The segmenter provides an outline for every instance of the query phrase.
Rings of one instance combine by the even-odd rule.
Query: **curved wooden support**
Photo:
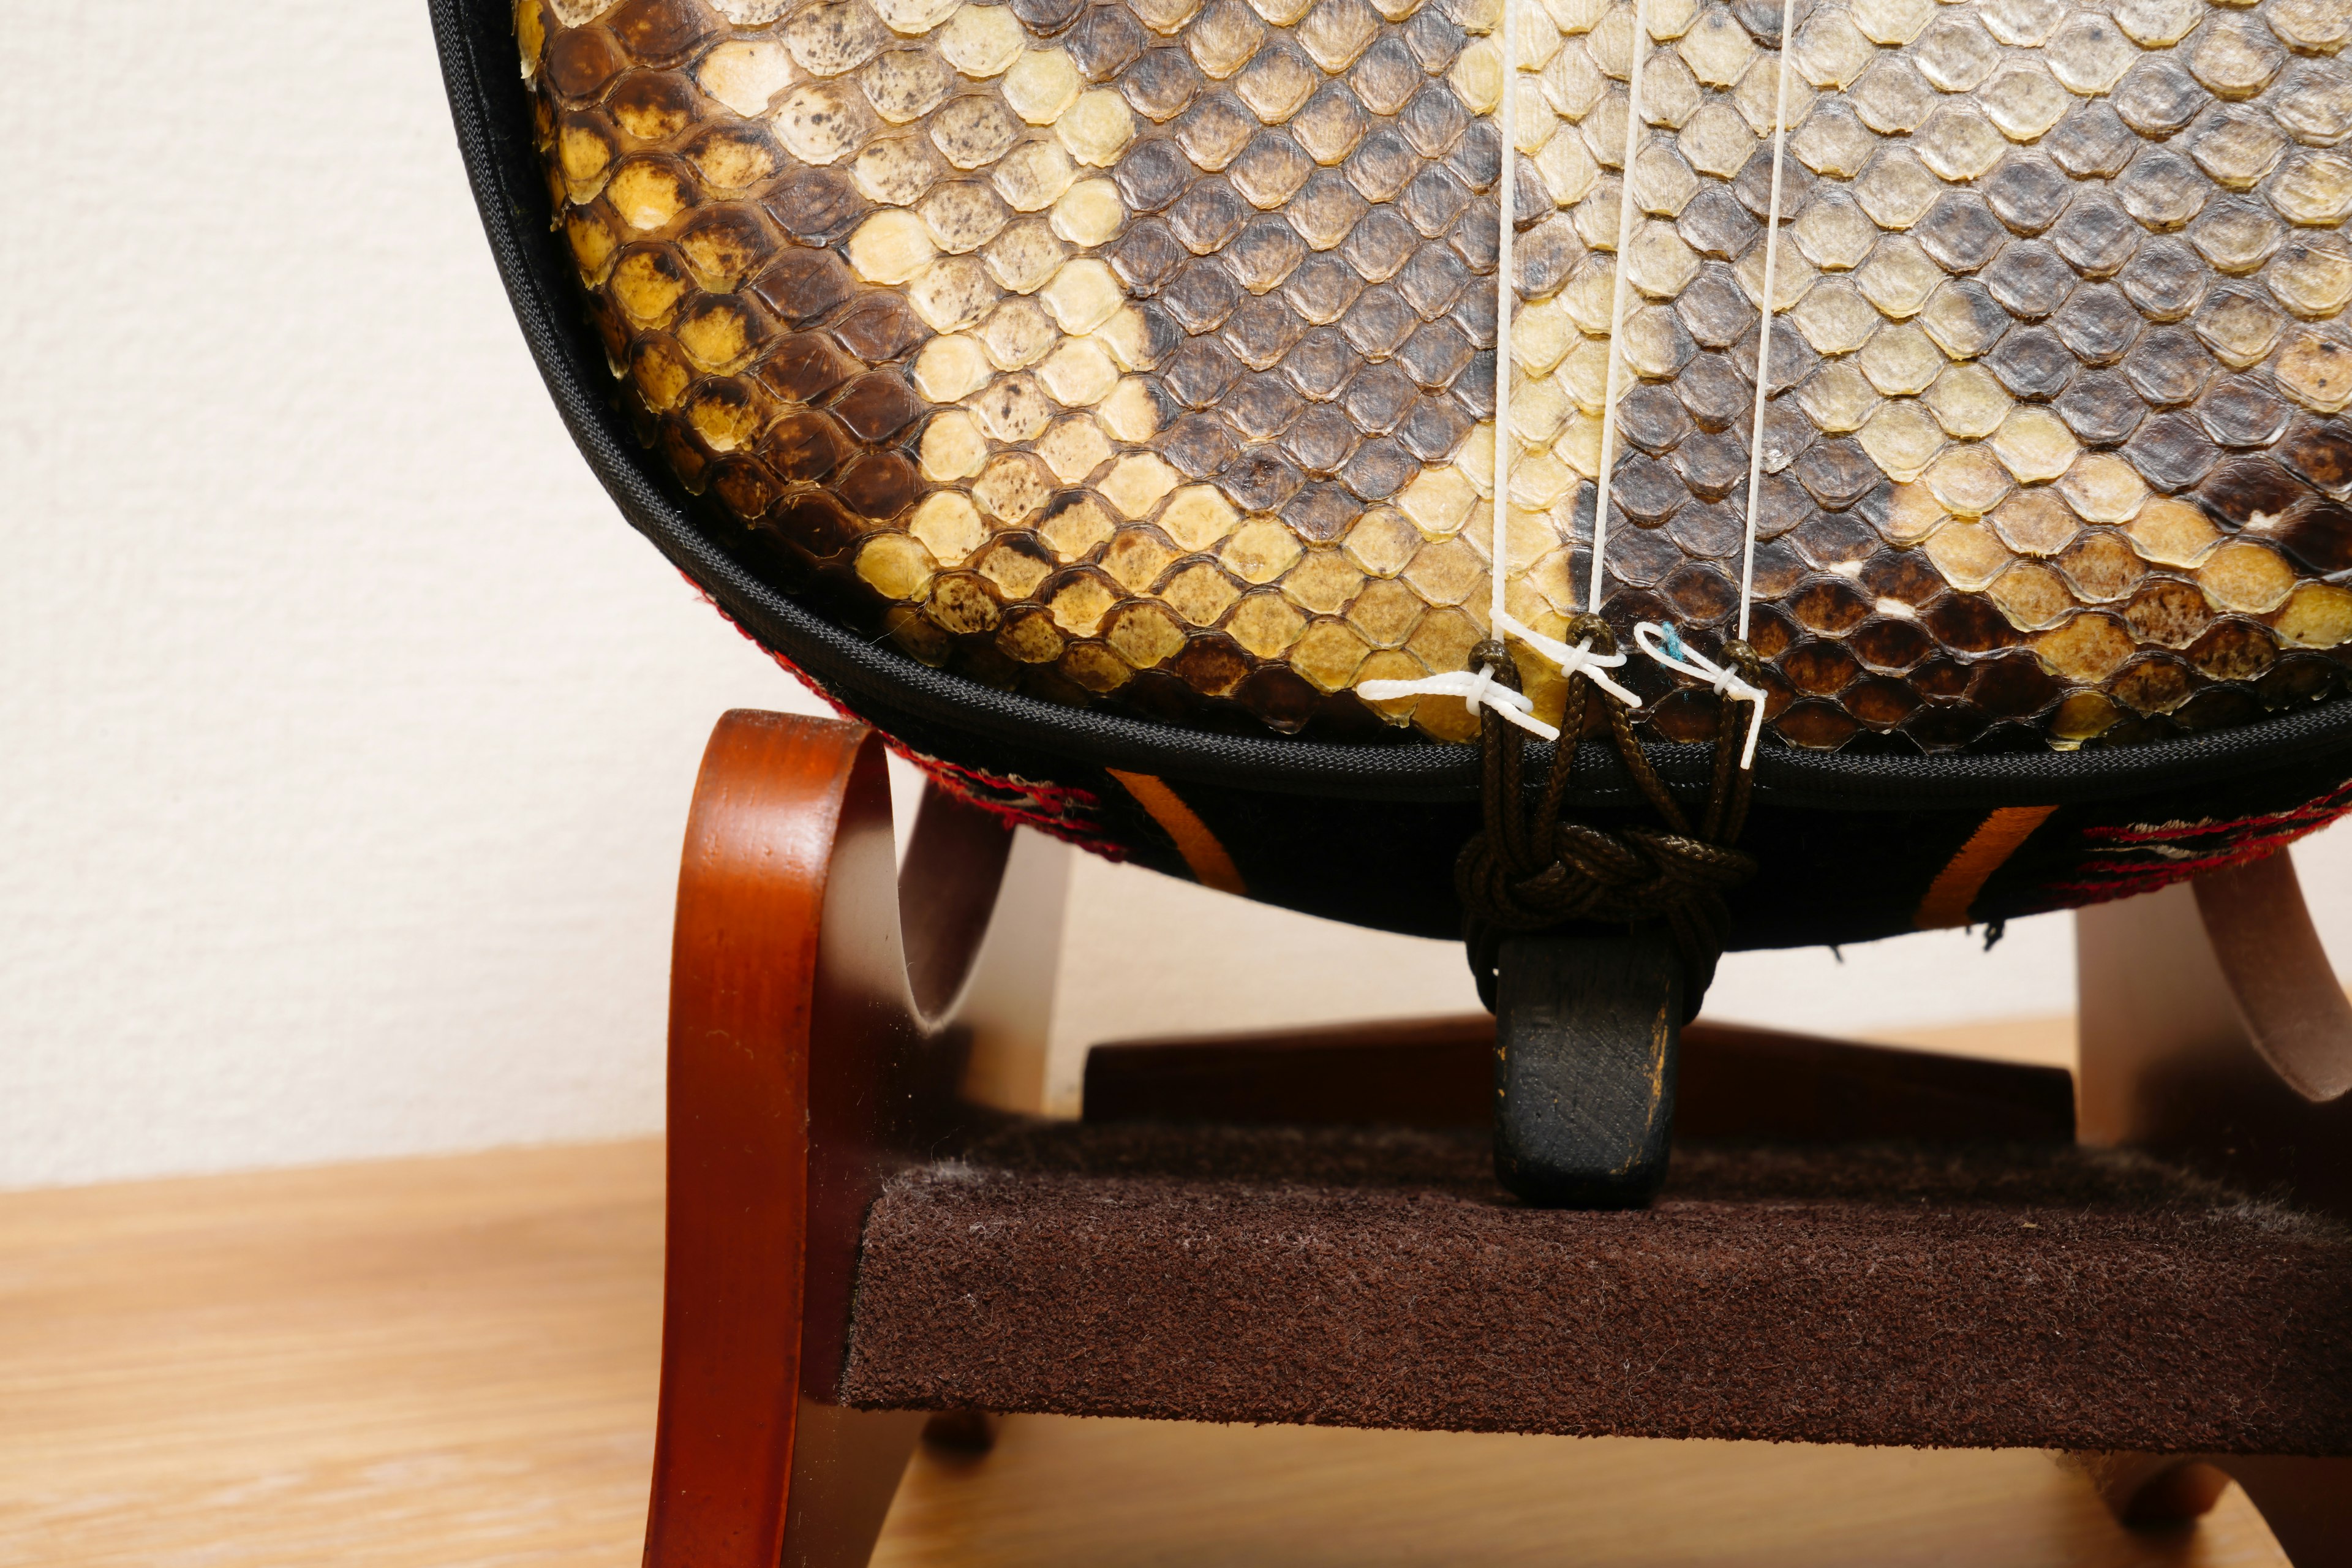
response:
[[[2063,1460],[2083,1471],[2119,1522],[2135,1529],[2167,1529],[2189,1524],[2211,1510],[2234,1479],[2263,1518],[2294,1568],[2352,1568],[2352,1459],[2269,1456],[2096,1453],[2061,1456]]]
[[[2138,1147],[2205,1164],[2257,1191],[2284,1182],[2302,1202],[2352,1216],[2352,1011],[2311,926],[2289,856],[2281,854],[2142,897],[2077,911],[2080,1128],[2086,1143]]]
[[[2117,1521],[2130,1528],[2169,1528],[2191,1522],[2212,1510],[2226,1490],[2231,1479],[2223,1471],[2191,1456],[2094,1452],[2059,1454],[2060,1462],[2083,1473]]]
[[[2352,1001],[2336,977],[2311,921],[2290,854],[2283,853],[2205,875],[2191,884],[2206,936],[2248,1042],[2285,1084],[2314,1104],[2331,1101],[2352,1089]]]
[[[887,1173],[953,1131],[971,1031],[952,1022],[956,1001],[981,986],[972,975],[1008,858],[1009,832],[995,818],[933,793],[908,853],[908,915],[902,928],[883,751],[870,731],[844,722],[736,710],[719,721],[698,783],[681,871],[672,973],[667,1266],[661,1399],[646,1559],[648,1568],[842,1568],[865,1563],[924,1418],[918,1413],[856,1413],[836,1405],[859,1226]]]
[[[1558,1207],[1626,1207],[1647,1204],[1664,1181],[1671,1137],[1682,1008],[1680,963],[1668,941],[1653,931],[1614,938],[1517,937],[1503,942],[1496,960],[1494,1163],[1501,1183],[1528,1203]]]
[[[2286,852],[2140,898],[2078,910],[2079,1124],[2084,1142],[2144,1148],[2205,1165],[2254,1191],[2287,1186],[2300,1203],[2352,1217],[2352,1010],[2317,941]],[[2231,1478],[2240,1482],[2297,1568],[2352,1568],[2352,1459],[2281,1456],[2105,1454],[2074,1457],[2122,1521],[2135,1525],[2182,1524],[2211,1508]]]
[[[2235,1057],[2242,1071],[2259,1063],[2305,1102],[2324,1106],[2352,1090],[2352,1006],[2313,928],[2290,855],[2283,852],[2139,898],[2077,911],[2085,1074],[2119,1091],[2159,1058],[2190,1054]],[[2129,1141],[2134,1114],[2126,1104],[2101,1104],[2085,1119],[2098,1141]]]
[[[1001,1433],[1001,1418],[987,1412],[967,1407],[938,1412],[928,1416],[922,1433],[922,1444],[928,1448],[968,1458],[977,1458],[992,1450]]]

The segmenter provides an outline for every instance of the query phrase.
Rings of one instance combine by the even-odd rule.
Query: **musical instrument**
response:
[[[2105,11],[2049,0],[1848,0],[1787,16],[1769,0],[524,0],[516,7],[447,0],[436,8],[463,141],[495,250],[551,389],[622,509],[749,634],[964,797],[1096,849],[1297,909],[1401,931],[1454,935],[1537,885],[1573,884],[1588,918],[1698,908],[1696,948],[1843,942],[2098,901],[2265,853],[2352,807],[2352,531],[2350,155],[2352,19],[2327,0],[2126,0]],[[1455,879],[1465,841],[1488,841],[1492,888]]]

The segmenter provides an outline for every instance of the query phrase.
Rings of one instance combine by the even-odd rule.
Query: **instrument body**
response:
[[[1480,110],[1501,58],[1479,6],[1275,8],[832,5],[446,2],[436,8],[468,163],[508,285],[557,402],[623,510],[748,633],[970,799],[1095,848],[1313,912],[1433,935],[1458,931],[1452,860],[1478,825],[1475,720],[1457,699],[1360,700],[1360,681],[1460,668],[1483,630],[1492,525],[1496,124]],[[1761,171],[1767,176],[1779,15],[1657,4],[1628,323],[1601,613],[1622,632],[1649,618],[1714,651],[1738,611],[1740,525],[1756,518],[1749,613],[1769,703],[1745,847],[1762,868],[1731,900],[1734,947],[1839,942],[2100,900],[2270,850],[2352,806],[2352,720],[2340,655],[2352,630],[2352,448],[2332,416],[2352,393],[2336,333],[2352,268],[2337,231],[2352,171],[2330,147],[2352,124],[2332,37],[2302,9],[2140,8],[2099,34],[2019,5],[1830,8],[1799,22],[1803,120],[1792,111],[1760,477],[1749,494]],[[1591,584],[1597,366],[1606,370],[1617,175],[1593,149],[1622,131],[1630,9],[1543,7],[1535,110],[1520,112],[1507,596],[1517,617],[1556,637]],[[1635,659],[1639,735],[1670,789],[1704,794],[1717,695]],[[1588,740],[1569,805],[1604,827],[1645,809],[1618,760]],[[2189,354],[2202,355],[2127,423],[2117,397]],[[1559,673],[1515,647],[1528,695],[1557,717]],[[2134,130],[2169,85],[2180,125]],[[1391,190],[1370,164],[1397,145],[1411,153]]]

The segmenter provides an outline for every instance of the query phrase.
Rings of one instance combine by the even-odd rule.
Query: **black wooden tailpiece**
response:
[[[1666,1173],[1683,1007],[1681,961],[1664,934],[1654,929],[1622,937],[1597,939],[1543,935],[1511,937],[1501,943],[1496,1013],[1495,1165],[1501,1182],[1522,1199],[1545,1206],[1624,1207],[1645,1204],[1655,1194]]]
[[[1489,709],[1483,715],[1485,827],[1466,845],[1456,867],[1469,959],[1483,998],[1497,1016],[1496,1169],[1505,1185],[1528,1202],[1558,1206],[1623,1206],[1647,1202],[1665,1176],[1678,1030],[1698,1009],[1730,929],[1725,894],[1754,875],[1755,859],[1731,847],[1745,825],[1750,779],[1738,764],[1745,713],[1726,699],[1706,810],[1696,829],[1643,757],[1623,707],[1603,696],[1610,728],[1623,761],[1664,826],[1606,830],[1560,817],[1592,684],[1580,673],[1570,678],[1559,743],[1541,793],[1530,803],[1521,777],[1525,732]],[[1516,690],[1517,672],[1501,644],[1487,641],[1472,658]],[[1613,652],[1614,637],[1597,616],[1579,616],[1566,637]],[[1560,926],[1595,922],[1627,926],[1623,938],[1554,934]],[[1761,672],[1745,644],[1731,643],[1724,655],[1752,684]]]

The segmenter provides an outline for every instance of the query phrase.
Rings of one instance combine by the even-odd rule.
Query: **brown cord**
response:
[[[1465,845],[1456,865],[1456,885],[1465,915],[1465,946],[1483,1001],[1494,1007],[1496,959],[1503,938],[1575,921],[1664,925],[1684,963],[1685,1011],[1695,1015],[1730,931],[1726,894],[1752,878],[1758,862],[1734,847],[1748,812],[1751,775],[1738,764],[1745,717],[1726,700],[1706,810],[1696,831],[1641,751],[1626,707],[1601,693],[1612,738],[1628,771],[1665,826],[1604,830],[1561,816],[1593,683],[1580,672],[1571,675],[1552,765],[1531,811],[1523,784],[1524,731],[1488,708],[1482,713],[1482,830]],[[1520,688],[1516,667],[1500,642],[1489,639],[1473,650],[1472,664],[1515,691]],[[1603,655],[1616,651],[1615,637],[1600,618],[1587,614],[1571,621],[1565,640],[1590,643]],[[1760,679],[1760,660],[1745,643],[1727,643],[1724,658],[1752,684]]]

